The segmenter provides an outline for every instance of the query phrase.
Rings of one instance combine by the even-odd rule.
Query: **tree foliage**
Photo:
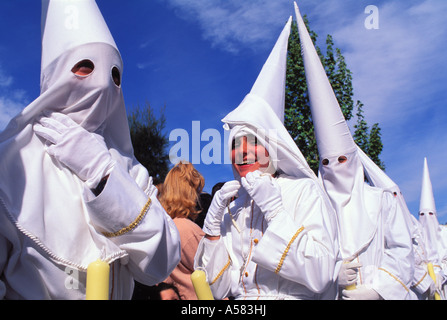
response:
[[[169,140],[167,136],[163,131],[165,127],[166,119],[164,113],[164,107],[161,111],[160,117],[157,118],[147,101],[145,108],[138,106],[128,115],[128,120],[135,157],[148,171],[154,180],[154,184],[158,184],[163,182],[165,177],[169,170],[169,155],[167,149],[169,145]]]
[[[284,123],[289,132],[311,167],[317,174],[319,165],[319,158],[309,101],[304,65],[301,53],[301,46],[296,22],[293,22],[289,42],[286,81],[285,118]],[[354,104],[353,95],[352,73],[348,67],[339,47],[334,49],[334,42],[331,35],[327,35],[326,42],[326,52],[325,56],[317,45],[315,47],[331,84],[343,114],[348,123],[353,117]],[[355,107],[357,111],[357,122],[354,126],[355,130],[353,136],[354,140],[377,165],[384,169],[384,165],[379,157],[383,148],[379,124],[374,124],[370,131],[363,115],[363,104],[357,100]],[[309,29],[307,17],[303,16],[304,20],[314,45],[317,40],[317,34]]]

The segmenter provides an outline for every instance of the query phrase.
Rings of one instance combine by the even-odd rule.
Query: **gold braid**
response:
[[[120,236],[131,231],[137,227],[139,225],[146,215],[150,207],[151,203],[151,199],[149,198],[147,202],[134,222],[133,222],[128,226],[116,232],[111,233],[107,232],[103,232],[103,235],[109,238]]]

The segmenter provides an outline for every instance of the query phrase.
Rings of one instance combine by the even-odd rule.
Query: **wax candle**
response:
[[[430,276],[436,284],[436,275],[434,271],[433,265],[432,263],[428,263],[427,266],[428,272]],[[436,292],[434,296],[435,298],[435,300],[441,300],[441,299],[440,295]]]
[[[191,280],[193,284],[198,300],[214,300],[210,287],[206,279],[206,275],[204,271],[202,270],[195,270],[191,275]]]
[[[347,286],[346,285],[345,290],[355,290],[356,288],[356,284],[352,284]]]
[[[86,292],[86,300],[109,300],[109,277],[110,269],[109,264],[99,259],[97,261],[93,262],[89,265],[87,269]]]
[[[355,283],[350,285],[349,285],[345,287],[345,290],[354,290],[356,289],[356,285]],[[352,261],[343,261],[343,264],[347,264],[351,262]]]

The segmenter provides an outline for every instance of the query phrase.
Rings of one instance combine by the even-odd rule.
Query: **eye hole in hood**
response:
[[[120,87],[121,83],[121,77],[119,69],[115,66],[112,69],[112,77],[113,81],[117,87]]]
[[[79,62],[72,68],[71,72],[78,76],[82,76],[84,77],[90,75],[93,71],[95,67],[92,61],[90,60],[83,60]]]

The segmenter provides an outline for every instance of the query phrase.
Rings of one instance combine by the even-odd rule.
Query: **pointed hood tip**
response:
[[[424,162],[422,178],[422,186],[421,190],[420,203],[419,212],[433,212],[436,216],[437,212],[433,193],[433,189],[431,181],[430,176],[427,159],[428,158],[424,157]]]
[[[118,51],[117,45],[95,0],[74,1],[70,0],[42,0],[41,27],[42,57],[41,70],[43,70],[63,53],[73,48],[90,43],[105,43],[110,45]]]
[[[347,153],[351,153],[358,149],[341,110],[333,89],[330,83],[322,63],[313,43],[297,5],[295,1],[295,10],[301,46],[307,85],[308,85],[308,90],[311,110],[314,123],[315,131],[320,157],[330,157]]]
[[[283,124],[284,120],[285,96],[286,71],[287,63],[288,44],[291,30],[292,16],[290,16],[282,30],[280,35],[277,40],[249,93],[250,95],[254,95],[264,100],[271,108]]]

